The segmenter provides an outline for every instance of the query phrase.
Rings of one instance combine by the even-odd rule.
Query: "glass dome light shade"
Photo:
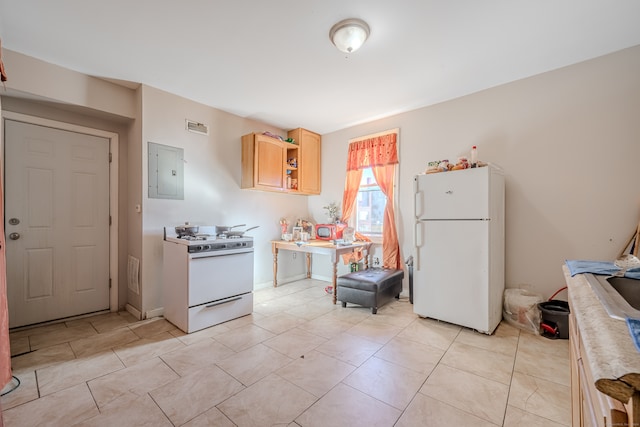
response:
[[[330,31],[330,38],[333,44],[341,51],[346,53],[350,53],[354,52],[361,47],[368,37],[370,32],[369,26],[363,21],[359,19],[346,19],[335,24]]]

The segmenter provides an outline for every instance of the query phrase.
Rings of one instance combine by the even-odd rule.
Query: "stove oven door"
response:
[[[188,279],[189,285],[188,305],[191,307],[247,293],[253,291],[253,249],[219,251],[190,254],[189,259]]]

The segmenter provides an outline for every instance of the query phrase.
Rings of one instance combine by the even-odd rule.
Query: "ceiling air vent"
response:
[[[187,119],[186,120],[186,129],[191,132],[196,133],[203,135],[207,135],[209,134],[209,130],[208,126],[202,123],[198,123],[198,122]]]

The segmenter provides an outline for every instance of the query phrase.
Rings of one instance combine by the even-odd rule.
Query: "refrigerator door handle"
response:
[[[415,249],[415,267],[418,271],[420,268],[420,248],[422,245],[422,238],[421,240],[422,235],[420,232],[422,228],[422,224],[420,221],[416,221],[414,225],[414,235],[413,237]]]
[[[422,245],[422,237],[420,232],[422,227],[421,221],[416,221],[414,227],[414,235],[413,237],[414,245],[417,249],[421,247]]]
[[[419,218],[422,216],[422,212],[421,208],[423,205],[422,200],[423,202],[423,193],[418,191],[417,190],[414,194],[414,212],[415,218]]]
[[[419,218],[422,214],[422,212],[418,212],[419,207],[423,206],[422,205],[422,195],[420,191],[419,190],[419,176],[414,176],[413,191],[414,189],[414,212],[415,218]]]

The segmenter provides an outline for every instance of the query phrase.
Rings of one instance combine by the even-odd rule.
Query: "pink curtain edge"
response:
[[[6,263],[5,252],[4,223],[0,224],[0,390],[10,381],[12,375],[11,370],[10,338],[9,335],[9,323],[6,278]],[[0,213],[4,214],[2,187],[2,183],[0,180]]]

